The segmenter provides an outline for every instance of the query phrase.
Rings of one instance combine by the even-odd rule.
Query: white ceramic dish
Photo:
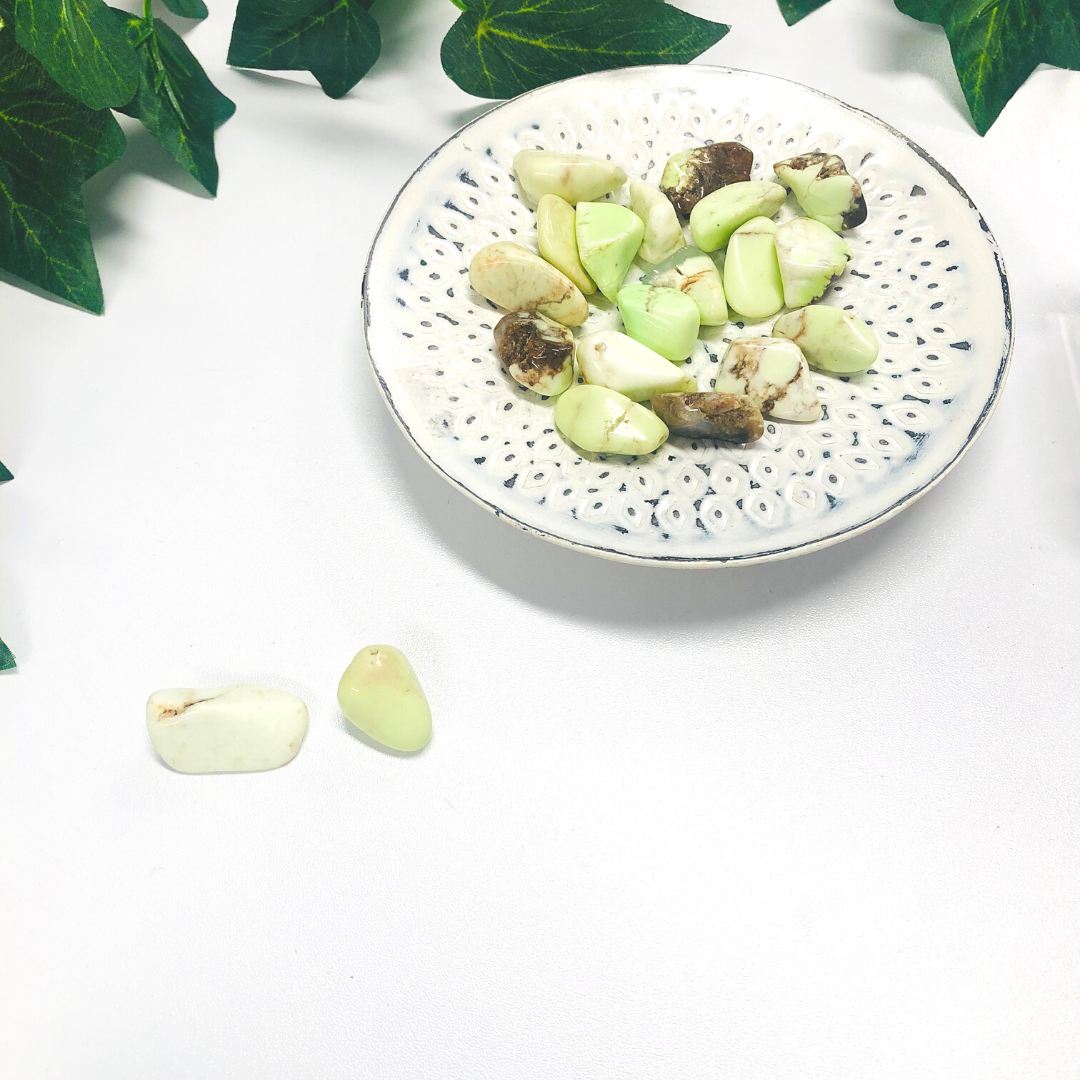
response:
[[[401,428],[428,462],[469,497],[525,531],[600,556],[637,563],[706,567],[786,558],[837,543],[885,521],[930,489],[953,467],[982,430],[1001,393],[1012,350],[1012,318],[1005,267],[988,226],[958,183],[925,152],[878,119],[803,86],[760,74],[698,65],[627,69],[590,75],[547,86],[494,108],[458,132],[421,165],[392,204],[372,247],[364,282],[366,345],[384,397]],[[873,324],[882,342],[881,356],[870,373],[850,378],[815,376],[825,415],[813,425],[767,421],[765,438],[743,449],[676,438],[643,459],[579,453],[553,429],[552,403],[516,386],[494,357],[491,328],[502,314],[469,289],[466,269],[475,251],[496,240],[513,240],[535,249],[534,214],[510,173],[513,155],[524,146],[610,156],[631,175],[657,183],[668,155],[693,145],[733,138],[755,151],[754,178],[771,178],[773,162],[814,150],[839,153],[862,184],[870,213],[864,226],[845,234],[856,253],[847,273],[830,287],[822,302],[847,307]],[[705,329],[690,364],[703,390],[731,337],[767,333],[769,321]],[[585,331],[619,324],[611,304],[595,297]],[[798,212],[791,198],[779,218]],[[625,186],[615,200],[629,202]]]

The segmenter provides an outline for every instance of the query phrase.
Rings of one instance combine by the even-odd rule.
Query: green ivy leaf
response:
[[[342,97],[368,72],[378,57],[381,46],[380,29],[368,10],[374,0],[239,0],[228,55],[228,63],[234,66],[270,70],[308,70],[314,75],[327,95],[333,98]]]
[[[443,40],[441,54],[443,69],[467,93],[486,98],[510,97],[553,81],[595,71],[634,65],[688,62],[721,39],[730,27],[690,15],[659,0],[463,0],[464,10]]]
[[[214,152],[214,129],[235,113],[235,104],[215,87],[179,35],[160,20],[148,20],[118,9],[111,9],[122,23],[139,62],[139,87],[133,100],[119,111],[140,120],[172,157],[213,195],[217,191],[218,167]]]
[[[36,58],[62,88],[92,109],[122,106],[132,99],[137,87],[138,72],[135,58],[123,32],[104,0],[15,0],[14,7],[16,37],[19,44]]]
[[[10,470],[0,461],[0,484],[14,479],[14,477]]]
[[[203,0],[164,0],[167,7],[175,14],[185,18],[202,20],[208,16],[208,10]]]
[[[59,88],[39,62],[18,46],[10,29],[3,27],[0,31],[0,266],[49,292],[97,314],[103,310],[103,297],[80,188],[86,179],[123,155],[125,137],[111,112],[91,110]]]
[[[943,25],[948,37],[956,70],[978,132],[984,135],[1016,91],[1041,62],[1072,70],[1080,69],[1080,3],[1076,0],[896,0],[899,10],[921,21]]]
[[[788,25],[793,25],[825,4],[829,0],[779,0],[780,9]]]
[[[8,670],[14,668],[16,664],[15,658],[8,647],[0,639],[0,670]]]

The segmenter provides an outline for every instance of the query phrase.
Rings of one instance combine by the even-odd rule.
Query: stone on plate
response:
[[[711,193],[696,204],[690,216],[690,225],[695,244],[707,253],[725,247],[736,229],[756,217],[771,217],[780,209],[786,198],[786,190],[779,184],[760,181],[748,181],[729,185]]]
[[[644,227],[644,236],[637,256],[646,263],[657,264],[662,262],[684,246],[682,227],[674,207],[669,199],[660,189],[641,181],[631,181],[629,187],[632,211],[642,220]]]
[[[596,200],[620,187],[628,177],[622,168],[609,161],[584,155],[542,150],[521,150],[514,156],[513,165],[515,176],[528,198],[535,204],[545,194],[555,194],[575,206],[578,202]]]
[[[697,390],[697,383],[691,375],[651,349],[618,331],[606,330],[584,336],[577,343],[576,358],[580,376],[588,383],[615,390],[635,401],[647,400],[655,395],[669,392]]]
[[[866,323],[844,311],[824,305],[814,305],[784,314],[772,327],[772,335],[790,339],[799,345],[807,361],[812,367],[835,374],[851,374],[864,371],[873,365],[879,355],[879,342],[876,334]]]
[[[670,361],[682,361],[688,358],[695,348],[700,322],[698,307],[690,297],[676,289],[639,284],[624,287],[618,294],[618,306],[627,335]]]
[[[146,712],[147,728],[152,745],[163,761],[173,769],[185,773],[248,772],[275,769],[291,761],[298,752],[308,726],[308,712],[305,703],[297,696],[277,689],[250,684],[238,684],[207,689],[182,688],[159,690],[149,697]]]
[[[580,202],[576,210],[576,233],[579,257],[585,269],[605,296],[612,301],[616,300],[618,291],[637,253],[644,235],[644,225],[640,218],[629,208],[610,202]]]
[[[556,396],[566,390],[573,381],[574,337],[569,329],[537,312],[511,312],[502,318],[493,329],[497,356],[513,379],[523,387],[545,396]]]
[[[784,305],[784,293],[775,243],[777,226],[771,218],[758,216],[735,231],[729,242],[724,265],[724,288],[728,303],[733,311],[750,321],[758,321],[775,315]]]
[[[674,393],[654,396],[651,401],[654,412],[664,421],[673,435],[691,438],[706,438],[741,443],[753,442],[763,435],[764,425],[761,411],[753,400],[744,395],[712,392]]]
[[[565,437],[583,450],[594,453],[633,455],[648,454],[658,448],[668,437],[668,428],[653,412],[617,391],[598,385],[579,384],[572,387],[557,399],[554,411],[555,425]]]
[[[589,313],[588,301],[571,279],[535,253],[515,243],[502,241],[484,247],[472,259],[469,269],[469,281],[475,291],[493,303],[509,311],[537,311],[569,327],[585,323]]]
[[[568,202],[556,195],[549,194],[541,197],[537,207],[537,236],[540,255],[573,281],[585,296],[595,293],[596,286],[583,267],[578,256],[575,210]]]
[[[647,284],[677,289],[692,299],[698,308],[701,326],[721,325],[728,321],[729,313],[720,273],[711,257],[696,247],[686,247],[658,266],[644,279]]]
[[[755,402],[763,413],[776,419],[798,421],[815,421],[821,417],[821,408],[808,366],[798,345],[785,338],[741,338],[731,344],[721,361],[714,388],[716,392],[745,395]]]
[[[735,142],[720,142],[678,153],[669,158],[661,178],[661,188],[679,214],[689,215],[695,206],[703,197],[727,185],[750,180],[754,158],[752,152],[745,145]]]
[[[832,278],[844,272],[853,252],[845,240],[819,221],[809,218],[798,217],[790,220],[779,227],[775,237],[777,254],[784,286],[784,298],[787,306],[793,308],[805,306],[822,295]]]
[[[776,163],[774,169],[781,182],[793,192],[800,205],[808,216],[825,224],[836,232],[856,227],[866,220],[867,208],[861,187],[857,180],[848,174],[844,161],[835,154],[813,153]]]

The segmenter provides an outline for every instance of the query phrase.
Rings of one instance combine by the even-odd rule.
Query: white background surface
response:
[[[457,495],[407,445],[380,402],[363,353],[359,293],[365,253],[385,207],[419,160],[481,108],[441,74],[437,44],[456,13],[446,0],[376,4],[387,43],[377,67],[346,100],[334,103],[304,79],[227,71],[228,3],[186,38],[239,111],[219,132],[220,198],[204,199],[142,131],[131,128],[129,155],[86,187],[108,307],[100,320],[11,288],[0,288],[0,455],[18,478],[0,491],[0,628],[21,668],[0,678],[0,1075],[18,1080],[722,1078],[726,1080],[1074,1080],[1080,1067],[1080,692],[1077,687],[1080,426],[1056,314],[1078,310],[1080,227],[1068,197],[1080,169],[1080,74],[1040,71],[983,140],[969,127],[942,33],[901,17],[887,0],[838,0],[789,30],[770,1],[702,0],[686,8],[736,27],[705,59],[795,78],[872,111],[916,139],[959,177],[997,232],[1012,276],[1019,338],[1012,375],[996,418],[955,475],[889,525],[825,552],[770,566],[693,573],[606,564],[518,534]],[[274,774],[196,777],[173,774],[156,761],[144,732],[144,699],[159,687],[263,680],[304,696],[312,723],[298,760]],[[381,753],[351,735],[334,702],[338,676],[360,646],[385,640],[411,656],[434,706],[435,740],[412,760]]]

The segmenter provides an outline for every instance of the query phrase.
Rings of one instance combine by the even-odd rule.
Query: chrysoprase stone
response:
[[[627,175],[621,167],[609,161],[584,155],[542,150],[521,150],[514,156],[513,165],[515,176],[528,198],[535,203],[545,194],[555,194],[574,206],[581,201],[596,200],[620,187],[627,180]]]
[[[745,395],[711,392],[673,393],[654,396],[651,401],[654,412],[664,421],[673,435],[691,438],[706,438],[741,443],[753,442],[763,435],[764,425],[761,411],[754,401]]]
[[[666,195],[656,187],[641,181],[631,181],[629,187],[632,211],[642,220],[644,227],[644,236],[637,256],[646,263],[657,264],[662,262],[684,246],[682,227],[674,207]]]
[[[677,289],[692,299],[698,308],[701,326],[721,325],[729,319],[729,312],[719,271],[710,256],[696,247],[686,247],[658,266],[644,279],[647,284]]]
[[[292,760],[298,753],[308,725],[308,708],[298,696],[276,689],[249,683],[206,689],[179,688],[156,691],[148,700],[146,712],[147,728],[152,745],[163,761],[172,768],[183,773],[249,772],[278,768]]]
[[[432,732],[432,720],[429,705],[413,668],[401,651],[390,645],[372,645],[361,650],[345,670],[338,687],[338,702],[348,721],[375,741],[392,749],[409,752],[418,751],[429,742]]]
[[[683,361],[691,355],[696,344],[700,321],[698,308],[692,299],[676,289],[639,284],[624,287],[618,294],[618,306],[627,335],[670,361]]]
[[[669,392],[697,390],[697,384],[691,375],[659,354],[621,332],[608,330],[586,335],[578,341],[576,351],[577,366],[582,378],[588,383],[613,389],[635,401],[646,400],[657,394]]]
[[[798,217],[779,226],[775,239],[777,255],[784,288],[784,299],[787,306],[793,308],[804,306],[823,294],[832,278],[843,273],[852,254],[852,250],[844,239],[831,230],[827,225],[813,219]]]
[[[566,326],[580,325],[588,319],[589,305],[581,291],[566,275],[539,256],[518,244],[502,241],[486,246],[473,257],[469,270],[469,282],[480,295],[508,311],[537,311]]]
[[[614,301],[643,239],[644,225],[640,218],[629,208],[611,202],[580,202],[576,211],[576,233],[579,257],[585,269],[608,300]]]
[[[770,217],[778,211],[786,199],[786,191],[781,185],[769,182],[747,181],[726,186],[706,196],[695,205],[690,216],[690,225],[695,244],[707,253],[725,247],[736,229],[755,217]]]
[[[668,437],[668,428],[654,413],[619,392],[597,385],[579,384],[572,387],[557,399],[554,411],[555,425],[565,437],[583,450],[594,453],[633,455],[648,454],[658,448]]]
[[[596,286],[583,267],[578,256],[576,233],[576,214],[574,208],[559,196],[549,194],[541,197],[537,207],[537,230],[538,246],[541,256],[572,280],[585,296],[595,293]]]
[[[693,148],[673,155],[667,162],[661,180],[661,188],[679,213],[688,215],[702,198],[723,186],[750,180],[753,164],[753,153],[743,144],[736,142],[722,142]]]
[[[775,315],[784,305],[784,294],[775,242],[777,226],[771,218],[760,217],[752,219],[735,231],[729,242],[724,265],[724,291],[731,309],[749,321],[758,321]]]
[[[776,419],[813,422],[821,417],[821,408],[808,366],[798,346],[786,338],[761,337],[736,340],[730,346],[721,361],[714,388],[716,392],[747,395],[766,414]]]
[[[791,189],[806,215],[823,223],[838,233],[847,228],[853,228],[866,221],[867,209],[861,187],[857,180],[848,174],[845,164],[839,156],[820,153],[811,153],[776,163],[774,169],[781,182]]]
[[[566,390],[573,381],[574,337],[569,329],[537,312],[511,312],[502,318],[493,329],[497,356],[513,379],[523,387],[545,396],[556,396]]]
[[[873,330],[863,321],[842,310],[824,305],[813,305],[786,314],[776,321],[772,330],[773,336],[787,337],[799,345],[808,363],[815,368],[836,374],[851,374],[864,371],[874,364],[879,354],[879,340]]]

